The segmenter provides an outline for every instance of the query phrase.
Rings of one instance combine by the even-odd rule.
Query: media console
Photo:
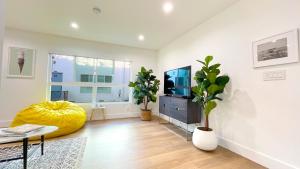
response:
[[[187,124],[200,123],[201,119],[201,108],[199,104],[191,101],[193,100],[191,99],[187,99],[175,97],[167,96],[160,96],[159,99],[159,111],[160,113],[170,117]]]
[[[177,120],[183,123],[187,124],[187,129],[185,129],[188,133],[188,124],[200,123],[201,121],[201,108],[200,104],[193,102],[192,103],[192,99],[181,98],[169,96],[160,96],[159,99],[159,113],[165,115],[169,117]]]

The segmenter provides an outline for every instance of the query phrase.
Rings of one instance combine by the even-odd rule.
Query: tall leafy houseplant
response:
[[[195,97],[192,101],[200,103],[204,112],[205,116],[205,124],[204,131],[210,131],[209,124],[209,115],[212,110],[217,106],[216,100],[218,100],[222,101],[222,99],[218,95],[222,94],[227,83],[229,82],[230,78],[226,75],[220,75],[220,71],[219,67],[222,65],[218,63],[216,64],[211,64],[212,59],[213,61],[213,56],[207,56],[204,61],[196,60],[202,64],[202,66],[201,70],[197,71],[195,75],[194,80],[196,81],[197,85],[192,88],[193,94],[194,92]]]
[[[156,79],[156,76],[154,75],[152,69],[148,70],[143,67],[142,66],[140,72],[138,72],[137,77],[135,82],[130,82],[128,86],[133,88],[133,96],[137,105],[143,104],[142,112],[141,116],[142,120],[151,120],[151,110],[149,110],[148,106],[149,102],[156,102],[157,98],[156,93],[157,93],[159,89],[160,81]]]

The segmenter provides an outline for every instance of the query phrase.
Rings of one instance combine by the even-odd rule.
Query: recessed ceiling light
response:
[[[78,23],[74,22],[71,22],[70,26],[74,29],[79,29],[79,27]]]
[[[174,7],[173,3],[169,2],[165,2],[163,5],[163,11],[168,14],[169,13],[171,13],[173,11]]]
[[[145,39],[144,34],[143,36],[142,34],[138,36],[138,38],[140,41],[144,41]]]

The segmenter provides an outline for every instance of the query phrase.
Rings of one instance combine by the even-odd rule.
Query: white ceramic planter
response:
[[[205,131],[198,129],[198,127],[197,126],[194,130],[193,136],[192,137],[192,141],[195,147],[196,147],[202,150],[208,151],[212,151],[216,149],[218,145],[218,141],[215,133],[212,129],[212,131]]]

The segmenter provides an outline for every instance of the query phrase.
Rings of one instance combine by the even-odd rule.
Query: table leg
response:
[[[102,114],[103,112],[103,120],[106,120],[105,111],[103,108],[102,112],[103,110]]]
[[[93,119],[94,111],[92,110],[90,118],[90,121]]]
[[[24,138],[23,141],[23,168],[26,169],[27,167],[27,159],[28,145],[28,138]]]
[[[44,135],[42,135],[41,138],[41,155],[44,155]]]
[[[188,128],[188,124],[186,124],[186,140],[189,141],[188,138],[189,131]]]

